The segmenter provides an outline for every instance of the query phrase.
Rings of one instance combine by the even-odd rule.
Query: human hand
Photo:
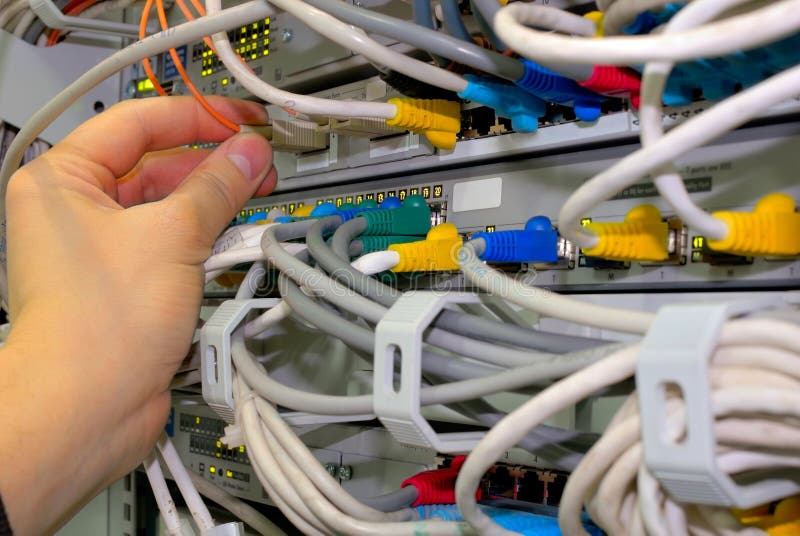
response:
[[[190,346],[202,297],[204,263],[216,238],[250,197],[266,195],[274,188],[276,176],[269,144],[257,134],[232,135],[187,96],[123,102],[84,124],[51,150],[14,174],[7,195],[9,303],[13,329],[0,356],[0,460],[0,491],[16,534],[52,532],[85,501],[139,464],[162,430],[170,408],[169,382]],[[212,106],[239,124],[265,124],[267,117],[263,105],[214,97]],[[178,148],[196,142],[223,142],[215,150]]]

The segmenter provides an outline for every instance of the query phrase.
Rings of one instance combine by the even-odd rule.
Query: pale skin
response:
[[[189,349],[202,297],[204,263],[216,238],[250,197],[267,195],[275,186],[276,176],[269,143],[257,134],[234,134],[211,117],[191,98],[172,97],[123,102],[82,125],[47,153],[18,171],[10,182],[7,198],[9,306],[13,329],[0,355],[0,492],[14,532],[19,535],[52,533],[98,492],[137,466],[156,442],[170,408],[169,381]],[[216,109],[237,124],[263,124],[268,120],[262,105],[218,98],[210,100]],[[195,142],[222,142],[215,150],[179,148]]]

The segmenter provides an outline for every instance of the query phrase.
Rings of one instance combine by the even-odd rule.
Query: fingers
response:
[[[267,141],[258,134],[248,133],[235,135],[219,146],[201,163],[188,176],[164,202],[169,208],[170,213],[178,214],[185,223],[199,230],[204,245],[210,246],[219,234],[235,216],[243,205],[255,194],[264,195],[274,187],[275,174],[272,165],[272,151]]]
[[[145,153],[178,147],[196,142],[219,142],[228,138],[232,133],[211,116],[191,97],[167,97],[124,101],[81,125],[49,152],[52,158],[77,155],[86,160],[93,172],[87,179],[101,187],[109,196],[116,197],[116,178],[124,175],[130,171]],[[208,97],[209,101],[214,108],[237,124],[263,124],[268,120],[264,106],[256,103],[219,97]]]
[[[131,171],[117,181],[117,194],[119,204],[125,207],[162,199],[174,190],[212,151],[211,149],[190,149],[182,148],[146,153]]]

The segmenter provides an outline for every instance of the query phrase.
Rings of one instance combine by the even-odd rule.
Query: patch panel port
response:
[[[667,241],[667,246],[668,258],[663,261],[657,262],[640,262],[642,266],[649,267],[669,265],[684,265],[688,262],[686,252],[689,245],[689,240],[688,229],[679,218],[674,217],[670,217],[665,219],[668,226]]]
[[[434,227],[438,225],[447,221],[447,202],[439,202],[435,203],[427,203],[430,208],[431,216],[431,227]]]
[[[559,237],[557,244],[557,253],[558,261],[554,263],[533,263],[530,265],[538,271],[553,270],[561,270],[574,269],[576,264],[577,250],[576,245],[563,237]]]

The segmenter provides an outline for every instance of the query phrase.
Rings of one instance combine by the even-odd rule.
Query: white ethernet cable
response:
[[[621,36],[598,39],[560,35],[528,28],[526,24],[558,30],[558,21],[564,18],[563,12],[554,8],[522,2],[511,3],[499,10],[492,23],[495,33],[513,50],[528,58],[545,63],[560,63],[625,66],[645,63],[649,61],[689,61],[697,58],[722,56],[738,51],[757,47],[797,32],[800,27],[800,0],[783,0],[753,12],[736,16],[687,31],[663,35]]]
[[[758,431],[762,425],[773,431],[791,427],[769,417],[797,416],[800,405],[797,372],[787,378],[784,364],[777,363],[766,373],[758,371],[765,364],[764,350],[772,357],[782,356],[790,361],[790,369],[796,370],[800,359],[797,342],[800,338],[800,327],[783,322],[763,319],[744,319],[729,322],[723,327],[712,363],[713,404],[718,425],[728,416],[746,418],[752,430],[743,429],[740,422],[721,430],[718,440],[741,445],[743,436],[757,450],[790,445],[786,440],[797,436],[797,432],[771,440]],[[644,508],[639,509],[637,496],[627,497],[628,488],[640,475],[644,485],[640,493],[651,493],[658,490],[657,484],[647,482],[648,474],[638,475],[638,463],[641,458],[635,400],[629,399],[614,418],[602,438],[590,451],[568,480],[560,506],[559,518],[562,532],[574,536],[587,535],[579,520],[583,502],[592,493],[598,501],[589,505],[593,518],[611,533],[664,534],[658,531],[648,532],[646,528],[654,524],[669,527],[685,526],[683,530],[670,530],[667,534],[687,534],[686,520],[694,527],[693,515],[715,515],[715,512],[687,510],[684,515],[674,509],[679,506],[665,504],[661,510],[663,495],[642,497]],[[483,535],[494,536],[514,534],[497,525],[477,508],[473,491],[486,470],[509,448],[516,444],[528,430],[563,408],[576,403],[602,388],[630,377],[636,369],[637,348],[627,348],[555,384],[521,406],[489,431],[468,457],[456,481],[456,497],[461,514]],[[753,456],[735,449],[721,452],[720,460],[725,470],[737,471],[768,467],[796,467],[799,461],[789,453],[774,457]],[[683,431],[682,416],[680,410],[672,415],[670,431]],[[730,534],[723,529],[709,534]],[[625,529],[627,522],[635,526]],[[661,517],[655,524],[653,516]]]
[[[580,218],[586,215],[597,204],[608,199],[621,190],[633,184],[646,174],[661,170],[687,151],[703,145],[740,126],[775,104],[796,97],[800,90],[800,66],[795,66],[717,104],[701,114],[676,127],[663,137],[629,155],[583,184],[570,196],[561,209],[558,220],[560,232],[567,238],[583,248],[592,248],[598,243],[598,237],[580,225]]]
[[[648,312],[597,305],[550,291],[549,289],[528,285],[486,265],[477,256],[476,248],[482,248],[483,241],[479,239],[466,243],[458,253],[458,262],[463,273],[470,282],[490,295],[498,296],[512,303],[545,316],[561,319],[567,321],[621,332],[642,334],[646,332],[653,320],[654,315]]]
[[[274,5],[291,13],[315,30],[336,42],[364,55],[371,60],[391,67],[399,72],[455,92],[463,91],[467,86],[463,77],[396,52],[367,37],[363,31],[348,25],[316,8],[296,0],[278,0]],[[308,115],[339,117],[377,117],[389,119],[396,115],[397,109],[393,104],[356,101],[338,101],[290,93],[276,88],[257,77],[232,49],[226,35],[218,34],[212,37],[220,59],[248,90],[267,101],[290,110]],[[220,9],[220,0],[206,0],[207,13],[214,13]]]
[[[466,89],[467,83],[463,77],[447,70],[418,60],[392,50],[372,39],[362,30],[349,25],[327,13],[299,0],[270,0],[273,5],[290,13],[322,35],[343,46],[361,54],[375,63],[386,66],[395,71],[440,88],[458,93]]]
[[[214,528],[215,524],[208,509],[194,485],[173,444],[164,431],[157,441],[156,446],[161,455],[181,493],[194,520],[202,534]]]
[[[170,536],[185,536],[182,529],[180,520],[173,500],[168,489],[155,449],[144,458],[143,466],[154,494],[156,502],[167,529]]]
[[[361,101],[341,101],[321,98],[291,93],[277,88],[267,83],[255,75],[252,71],[232,48],[225,32],[220,31],[213,34],[212,39],[216,48],[217,55],[233,76],[249,91],[256,96],[290,111],[315,116],[336,117],[340,118],[349,117],[374,117],[388,119],[393,118],[397,112],[396,106],[392,104]],[[221,11],[221,0],[206,0],[206,9],[208,17]]]
[[[29,3],[28,0],[14,0],[0,8],[0,29],[2,29],[17,16],[17,14],[29,7]]]
[[[474,533],[463,523],[424,520],[413,522],[385,521],[371,521],[348,514],[337,507],[324,495],[306,472],[309,468],[300,466],[263,421],[261,411],[269,418],[270,406],[251,392],[241,377],[237,376],[238,391],[237,414],[242,425],[247,448],[254,466],[260,467],[257,473],[262,482],[269,485],[287,502],[294,501],[293,513],[298,514],[303,513],[303,519],[324,534],[378,534],[392,536],[423,534],[434,536],[466,535]],[[410,516],[412,511],[402,511],[396,514],[377,513],[381,516]]]
[[[687,192],[680,174],[671,164],[654,178],[654,183],[660,194],[672,207],[685,224],[709,238],[717,240],[723,240],[728,235],[728,227],[725,222],[709,214],[693,203]],[[640,112],[640,137],[643,146],[647,146],[662,137],[664,133],[662,125],[662,96],[668,78],[674,66],[673,62],[647,62],[643,73]],[[748,2],[750,0],[721,0],[705,1],[697,0],[680,11],[669,21],[664,30],[664,34],[682,31],[699,25],[718,16],[729,9]]]
[[[0,168],[0,233],[5,233],[5,200],[8,182],[13,174],[19,167],[26,150],[35,140],[45,128],[79,98],[92,88],[117,72],[143,59],[189,42],[198,41],[208,34],[226,30],[244,25],[256,19],[268,17],[274,14],[274,9],[262,0],[252,0],[213,15],[209,15],[176,26],[148,37],[116,52],[93,67],[39,109],[25,124],[14,139]],[[5,251],[0,251],[0,304],[7,307],[7,280]]]
[[[351,263],[352,267],[368,275],[376,274],[394,268],[400,261],[400,255],[396,251],[387,250],[369,253],[358,258]]]

